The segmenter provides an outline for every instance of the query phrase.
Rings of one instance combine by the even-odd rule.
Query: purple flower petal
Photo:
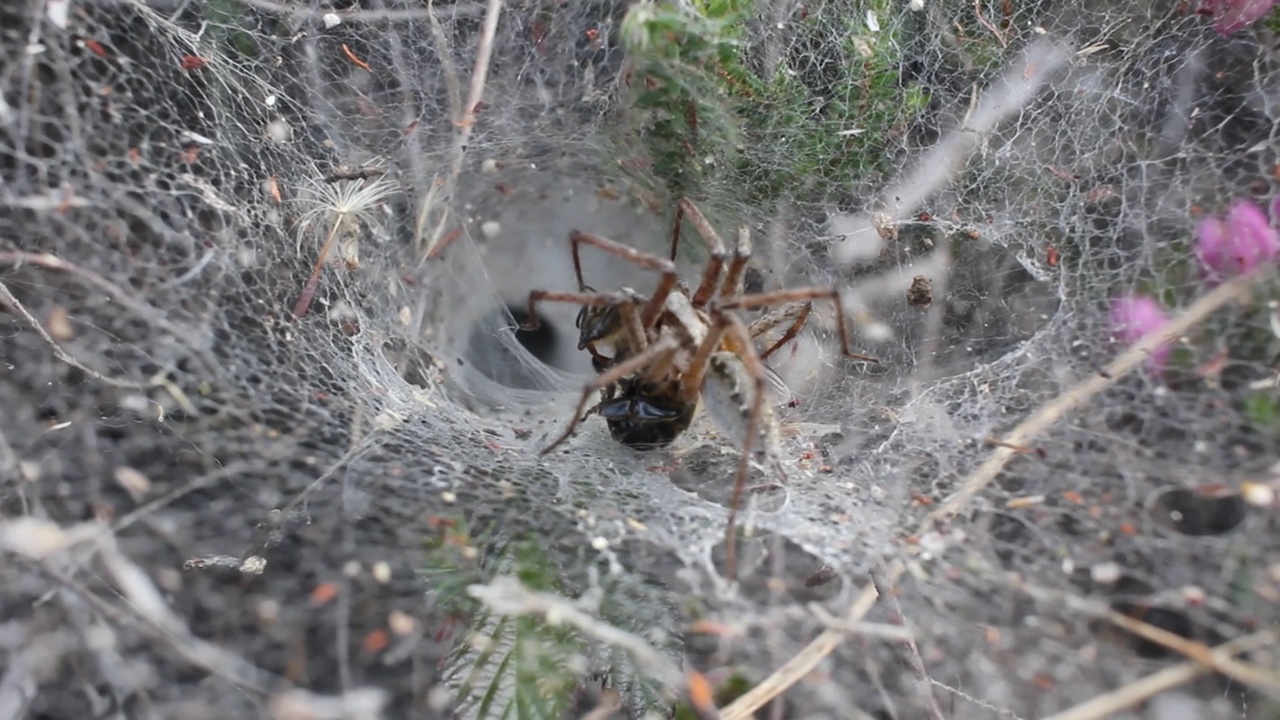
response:
[[[1231,35],[1249,26],[1266,16],[1275,4],[1277,0],[1205,0],[1201,5],[1202,10],[1215,16],[1213,27],[1219,33],[1225,36]]]
[[[1138,295],[1128,295],[1116,298],[1111,302],[1110,317],[1116,339],[1126,344],[1132,344],[1151,333],[1160,331],[1169,320],[1158,302],[1148,296]],[[1157,372],[1161,372],[1168,361],[1173,349],[1171,344],[1163,343],[1154,349],[1147,365]]]
[[[1280,234],[1271,226],[1264,211],[1251,201],[1239,200],[1232,204],[1224,219],[1208,218],[1201,221],[1197,227],[1198,240],[1196,254],[1210,280],[1214,281],[1250,272],[1265,263],[1280,257]]]

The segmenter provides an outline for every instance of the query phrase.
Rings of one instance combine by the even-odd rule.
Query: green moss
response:
[[[634,146],[627,149],[641,156],[663,188],[673,195],[705,196],[711,187],[732,188],[734,197],[753,204],[807,188],[824,197],[872,173],[886,171],[890,149],[898,144],[908,122],[925,108],[930,99],[920,86],[904,86],[898,70],[901,64],[902,31],[887,24],[896,14],[888,1],[870,3],[882,26],[873,32],[866,21],[868,7],[825,5],[786,27],[785,47],[775,67],[763,68],[762,50],[746,37],[744,29],[754,19],[752,5],[736,0],[703,0],[687,7],[668,3],[636,3],[622,24],[622,41],[629,60],[623,83],[632,90],[625,102],[626,131]]]
[[[1256,431],[1265,436],[1273,436],[1280,437],[1280,401],[1271,392],[1257,392],[1248,396],[1245,401],[1244,413],[1250,424]]]
[[[734,674],[723,683],[715,689],[714,701],[717,707],[722,708],[730,704],[748,692],[753,686],[749,679],[740,674]],[[677,705],[674,720],[698,720],[700,716],[687,701],[683,701]]]

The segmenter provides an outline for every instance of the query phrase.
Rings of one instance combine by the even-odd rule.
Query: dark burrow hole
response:
[[[1243,497],[1235,489],[1214,485],[1195,488],[1171,488],[1159,491],[1148,502],[1151,515],[1155,521],[1179,533],[1190,536],[1209,536],[1225,534],[1237,528],[1246,518],[1246,506]]]
[[[560,339],[554,325],[540,317],[538,327],[533,330],[525,330],[521,329],[530,319],[527,309],[508,304],[507,310],[513,317],[517,326],[515,333],[516,340],[537,359],[546,364],[552,364],[557,350]]]
[[[515,326],[514,335],[516,341],[538,361],[546,365],[561,368],[561,350],[562,334],[553,323],[542,317],[536,329],[527,331],[520,328],[528,322],[530,317],[526,308],[508,304],[504,311],[496,309],[485,317],[472,331],[467,351],[467,361],[486,377],[505,386],[521,389],[533,389],[538,387],[535,376],[527,362],[521,359],[501,341],[494,328]]]

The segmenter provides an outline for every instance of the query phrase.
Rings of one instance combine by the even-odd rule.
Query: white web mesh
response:
[[[616,700],[627,717],[694,717],[699,676],[711,681],[722,715],[797,718],[1024,717],[1274,717],[1277,658],[1256,633],[1280,620],[1280,570],[1272,492],[1280,446],[1280,285],[1266,273],[1212,286],[1195,263],[1196,224],[1245,197],[1270,210],[1279,168],[1274,18],[1226,35],[1213,28],[1228,4],[891,2],[347,4],[230,0],[45,2],[4,8],[0,119],[0,526],[4,717],[582,717]],[[576,290],[568,233],[579,228],[664,257],[677,196],[692,197],[725,239],[748,223],[764,290],[829,285],[841,290],[856,348],[881,360],[873,366],[840,358],[830,304],[816,303],[811,325],[769,361],[794,396],[780,406],[786,487],[747,494],[738,513],[738,583],[727,582],[724,539],[739,452],[703,416],[667,449],[638,453],[614,442],[600,417],[589,418],[564,446],[539,454],[565,428],[592,363],[577,347],[576,305],[545,304],[539,332],[515,333],[531,289]],[[1162,373],[1139,352],[1133,373],[1119,366],[1110,301],[1137,292],[1155,299],[1180,329]],[[1132,682],[1227,640],[1252,647],[1238,664],[1172,683],[1150,704]],[[585,247],[586,284],[651,292],[658,274]],[[708,251],[688,227],[679,254],[682,277],[694,285]],[[1162,642],[1119,629],[1127,617],[1173,634]],[[760,684],[782,668],[785,691]]]

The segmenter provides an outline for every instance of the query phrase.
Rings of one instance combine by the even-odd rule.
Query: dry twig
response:
[[[1276,699],[1280,699],[1280,677],[1277,673],[1261,669],[1226,656],[1220,656],[1204,644],[1186,639],[1176,634],[1115,611],[1109,609],[1099,614],[1106,620],[1128,631],[1160,645],[1208,668],[1253,687]]]
[[[1184,334],[1227,303],[1243,296],[1250,288],[1272,272],[1273,268],[1265,267],[1257,271],[1233,279],[1202,296],[1183,313],[1170,321],[1160,332],[1152,333],[1131,346],[1104,368],[1104,374],[1094,374],[1046,404],[1012,430],[1002,441],[1006,444],[999,447],[965,480],[961,487],[925,518],[921,526],[922,531],[952,518],[974,497],[985,488],[1018,452],[1014,448],[1029,447],[1037,437],[1065,415],[1075,410],[1145,362],[1157,347]]]
[[[784,692],[810,672],[840,644],[849,635],[844,629],[830,628],[824,631],[807,646],[770,676],[722,710],[720,714],[722,720],[745,720],[752,717],[756,710]],[[855,623],[861,620],[870,610],[879,595],[874,583],[869,583],[850,607],[845,616],[844,621]],[[887,572],[888,584],[895,583],[906,566],[896,561]]]
[[[97,380],[113,387],[136,390],[146,390],[159,386],[159,381],[144,382],[118,379],[103,374],[89,367],[65,351],[62,347],[43,325],[12,293],[4,283],[0,281],[0,299],[9,305],[44,339],[58,359]]]
[[[914,639],[910,638],[900,642],[904,648],[907,662],[920,687],[929,717],[933,720],[944,720],[944,716],[932,691],[931,680],[925,670],[923,660]],[[890,579],[882,590],[878,588],[881,595],[887,597],[893,612],[899,617],[905,619],[900,603],[894,590],[894,582]],[[873,581],[878,586],[877,578],[873,577]],[[884,573],[884,578],[888,580],[888,573]]]
[[[1106,694],[1100,695],[1060,713],[1047,717],[1042,720],[1098,720],[1135,706],[1148,698],[1212,672],[1207,665],[1195,661],[1189,661],[1153,674]],[[1216,661],[1228,659],[1233,655],[1276,643],[1275,633],[1268,631],[1261,631],[1222,644],[1209,651]]]
[[[575,606],[565,598],[558,595],[530,590],[514,577],[500,575],[487,584],[475,584],[467,588],[467,593],[498,613],[511,616],[534,615],[562,624],[567,624],[600,641],[628,651],[636,662],[646,673],[669,687],[683,691],[686,684],[685,674],[669,660],[643,639],[592,617]]]
[[[180,328],[167,319],[164,312],[137,299],[131,294],[97,273],[51,254],[0,250],[0,263],[17,267],[26,265],[64,272],[78,277],[105,292],[118,302],[172,335],[176,339],[182,339],[192,334],[190,328]],[[206,362],[210,370],[216,369],[218,364],[201,354],[200,359]]]

